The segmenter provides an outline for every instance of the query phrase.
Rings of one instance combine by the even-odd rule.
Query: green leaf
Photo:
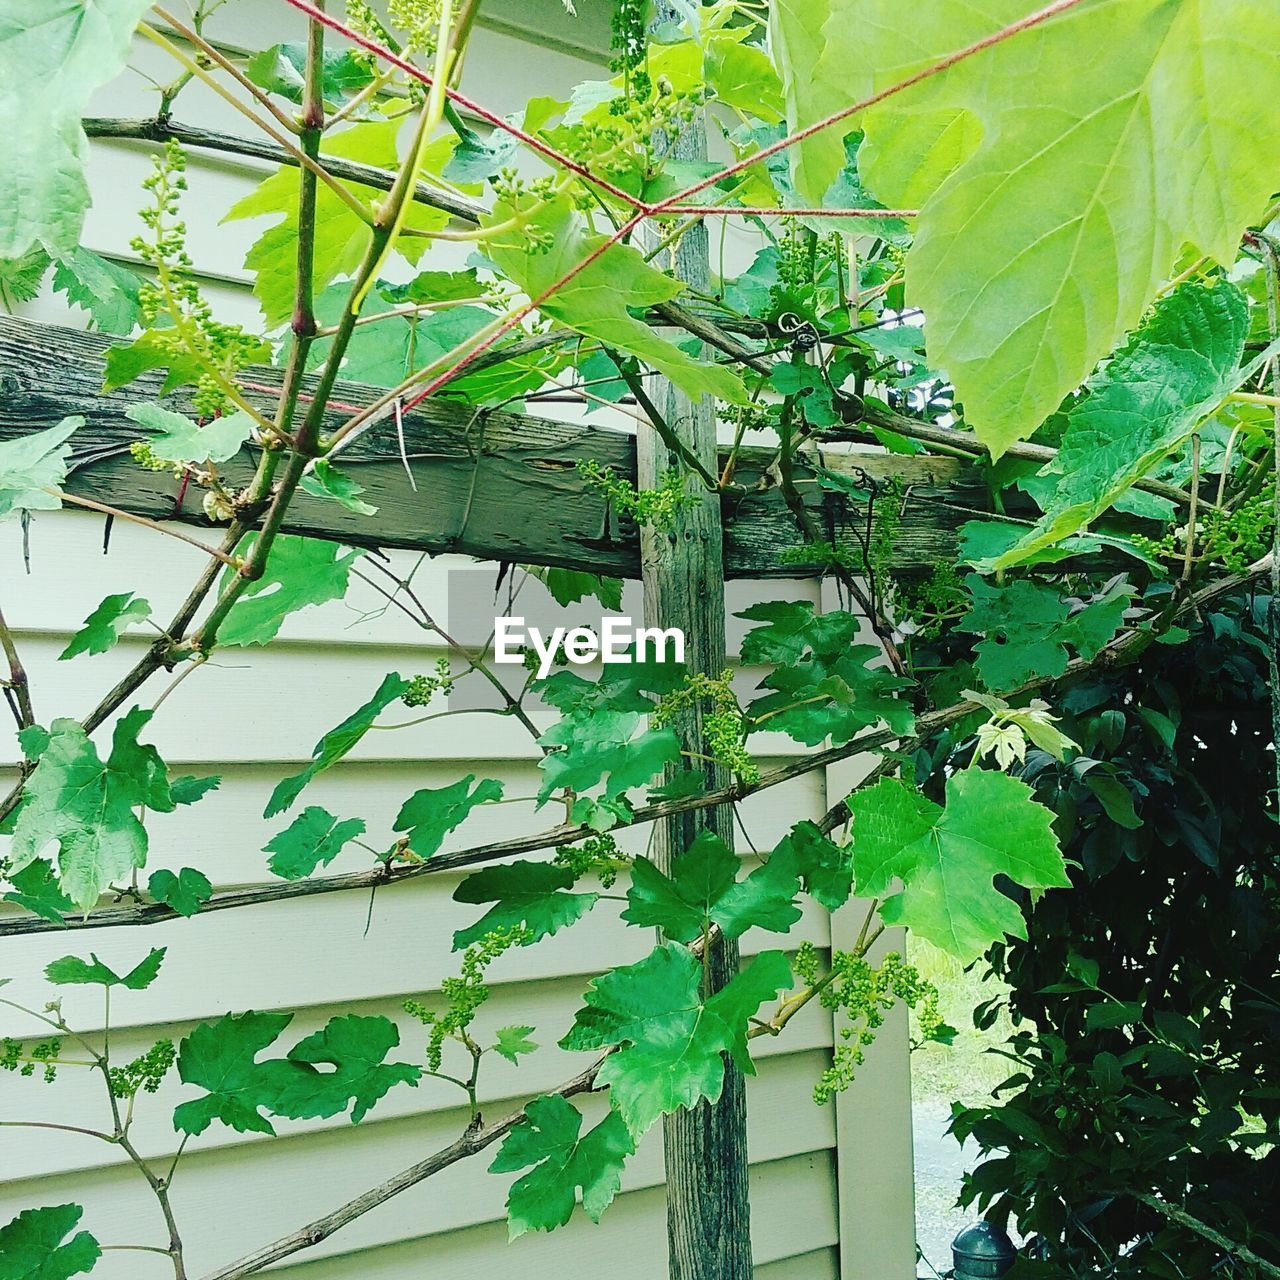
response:
[[[199,357],[189,353],[176,341],[172,329],[147,329],[129,343],[112,346],[106,351],[103,393],[109,393],[132,382],[145,372],[157,369],[168,370],[158,394],[167,396],[181,386],[198,382],[205,369]],[[271,348],[263,343],[258,356],[264,362],[270,360]]]
[[[301,104],[304,96],[307,59],[307,46],[302,43],[292,42],[272,46],[255,54],[245,65],[245,73],[252,82],[269,93],[277,94],[296,104]],[[371,83],[373,77],[366,64],[351,50],[338,51],[325,49],[320,80],[321,93],[326,103],[339,105],[354,96]]]
[[[623,584],[621,579],[597,575],[579,571],[538,566],[529,566],[528,571],[543,582],[556,602],[565,607],[587,599],[596,599],[605,610],[617,611],[621,609]]]
[[[278,833],[264,846],[264,851],[272,854],[268,865],[273,874],[288,880],[302,879],[313,874],[318,867],[332,862],[348,842],[366,830],[364,820],[357,818],[340,820],[318,805],[305,808],[289,827]]]
[[[147,832],[133,812],[137,805],[168,813],[174,806],[163,763],[153,747],[138,743],[137,735],[151,717],[151,712],[136,707],[115,726],[112,753],[104,765],[78,721],[56,719],[36,767],[24,786],[24,803],[14,828],[12,871],[19,871],[39,855],[51,840],[59,843],[57,862],[60,887],[77,908],[88,911],[114,880],[125,879],[146,863]]]
[[[459,826],[476,806],[502,798],[503,786],[501,782],[484,778],[471,790],[474,775],[469,774],[454,783],[439,789],[424,788],[418,791],[405,802],[396,819],[394,830],[408,832],[407,849],[420,858],[426,859],[438,851],[446,835]]]
[[[52,864],[45,859],[36,859],[20,871],[8,875],[14,890],[5,893],[3,899],[32,912],[56,924],[65,924],[64,916],[74,909],[74,905],[59,888]]]
[[[66,478],[66,461],[72,451],[66,442],[73,433],[84,425],[84,417],[67,417],[54,427],[5,442],[0,442],[0,522],[16,512],[60,509],[61,499],[45,490],[60,487]]]
[[[529,1038],[534,1030],[532,1026],[511,1026],[498,1029],[492,1050],[512,1063],[517,1064],[519,1056],[533,1053],[539,1046]]]
[[[1132,793],[1117,779],[1094,770],[1085,775],[1086,784],[1098,800],[1110,820],[1124,829],[1135,829],[1143,825],[1135,810]]]
[[[276,786],[264,811],[264,817],[270,818],[290,808],[306,785],[316,776],[347,755],[363,737],[379,714],[404,694],[411,684],[397,673],[390,673],[385,677],[372,697],[339,725],[325,734],[313,749],[313,760],[301,773],[284,779]]]
[[[127,989],[137,991],[146,989],[157,977],[167,948],[158,948],[150,951],[146,957],[123,976],[119,975],[92,954],[88,962],[74,956],[66,956],[52,962],[45,969],[45,979],[56,985],[101,985],[105,987],[121,986]]]
[[[495,128],[488,138],[484,138],[467,126],[455,115],[451,122],[459,137],[452,155],[442,174],[447,181],[463,186],[480,184],[511,164],[519,148],[519,140],[501,128]]]
[[[572,1027],[560,1044],[568,1050],[589,1050],[619,1046],[601,1065],[597,1083],[610,1088],[611,1102],[634,1138],[638,1139],[661,1114],[719,1099],[723,1085],[725,1052],[746,1074],[755,1074],[747,1048],[748,1021],[761,1004],[792,984],[790,966],[782,952],[765,952],[718,993],[703,1001],[701,963],[684,945],[668,941],[638,963],[612,971],[593,981]]]
[[[26,0],[0,0],[0,112],[7,123],[0,142],[0,168],[5,174],[7,197],[0,205],[0,258],[20,258],[37,242],[55,257],[75,251],[90,197],[84,171],[89,146],[80,123],[93,93],[123,70],[130,55],[132,32],[149,7],[147,0],[54,0],[34,13]]]
[[[219,644],[234,646],[263,645],[274,639],[288,614],[303,608],[344,598],[351,567],[362,551],[319,539],[280,535],[273,545],[262,577],[251,583],[231,609],[218,635]],[[258,535],[249,533],[238,546],[237,555],[246,556]],[[229,582],[235,571],[228,568],[223,582]]]
[[[596,1223],[617,1194],[624,1162],[635,1151],[632,1138],[618,1113],[611,1110],[601,1123],[580,1138],[583,1116],[559,1094],[535,1098],[526,1106],[523,1120],[510,1132],[489,1168],[495,1174],[533,1167],[511,1185],[507,1200],[509,1238],[513,1240],[532,1230],[550,1231],[569,1222],[577,1203],[579,1188],[584,1212]]]
[[[1057,457],[1040,472],[1055,485],[1043,501],[1044,513],[1035,526],[992,562],[996,568],[1043,558],[1043,552],[1090,525],[1162,459],[1180,447],[1242,378],[1238,366],[1249,327],[1248,301],[1235,286],[1221,281],[1211,286],[1187,283],[1162,299],[1120,352],[1087,382],[1087,395],[1068,412],[1066,429]]]
[[[785,850],[738,882],[739,859],[713,832],[703,831],[684,854],[674,860],[670,878],[643,856],[635,860],[623,918],[634,925],[659,928],[676,941],[687,942],[701,934],[708,923],[718,925],[726,937],[735,938],[755,926],[786,934],[802,913],[793,901],[800,888],[795,861]]]
[[[169,906],[182,917],[195,916],[203,904],[209,900],[213,892],[212,884],[201,871],[185,866],[176,874],[167,869],[161,869],[152,874],[148,882],[148,892],[153,899]]]
[[[50,257],[42,247],[36,245],[19,257],[10,259],[0,259],[0,303],[6,311],[12,313],[22,304],[34,300],[38,295],[51,263]]]
[[[25,1210],[0,1228],[0,1280],[66,1280],[92,1270],[101,1253],[98,1243],[90,1233],[81,1230],[69,1240],[65,1239],[79,1222],[84,1209],[75,1203]]]
[[[349,1015],[332,1018],[323,1029],[305,1038],[288,1052],[288,1062],[310,1068],[329,1065],[333,1071],[306,1070],[298,1072],[268,1105],[276,1114],[297,1119],[331,1116],[343,1112],[350,1104],[352,1123],[359,1123],[394,1085],[404,1083],[415,1087],[423,1071],[413,1064],[384,1062],[388,1053],[400,1044],[398,1028],[386,1017]]]
[[[135,597],[132,592],[107,596],[86,619],[83,628],[76,633],[59,656],[59,660],[67,660],[83,653],[100,654],[112,648],[134,623],[143,622],[151,616],[152,610],[148,601]]]
[[[270,328],[285,325],[292,313],[296,290],[298,216],[300,189],[300,170],[283,165],[252,193],[233,206],[223,221],[266,215],[277,220],[251,246],[244,264],[255,273],[254,290]],[[320,292],[339,277],[355,274],[371,241],[371,230],[327,184],[320,184],[316,192],[314,230],[315,238],[314,288]],[[396,141],[401,121],[374,120],[325,136],[322,155],[393,169],[399,165]],[[414,203],[407,224],[415,230],[439,230],[448,222],[448,215],[426,205]],[[342,184],[372,211],[386,198],[386,193],[354,182]],[[427,167],[434,172],[452,149],[452,139],[442,139],[428,148]],[[401,251],[413,251],[408,239],[400,240]],[[427,242],[415,237],[420,247]]]
[[[79,247],[57,261],[53,282],[54,291],[64,293],[69,303],[81,307],[89,313],[94,328],[101,332],[120,336],[130,334],[142,321],[140,298],[142,278],[134,272],[83,247]]]
[[[838,846],[825,836],[813,822],[805,821],[794,826],[776,848],[773,857],[777,858],[785,852],[794,858],[804,889],[823,906],[833,911],[844,905],[852,894],[853,856],[851,848]]]
[[[609,346],[635,356],[659,371],[692,397],[707,394],[736,403],[746,403],[746,393],[740,378],[728,369],[696,360],[631,315],[629,308],[643,309],[676,297],[684,288],[679,282],[647,265],[634,247],[618,244],[601,251],[607,237],[591,232],[568,195],[520,209],[525,225],[505,232],[485,246],[492,262],[532,298],[541,299],[561,278],[590,258],[589,264],[538,304],[541,313]],[[493,225],[504,222],[518,213],[509,203],[498,202],[490,219]]]
[[[735,616],[763,623],[746,634],[742,648],[743,662],[781,664],[761,681],[760,687],[774,691],[751,702],[746,713],[764,727],[781,731],[809,746],[830,738],[836,746],[849,741],[862,729],[883,721],[900,734],[910,734],[915,720],[908,702],[893,696],[910,682],[873,663],[883,656],[877,646],[853,643],[861,625],[853,615],[840,610],[818,615],[810,602],[773,601],[756,604]]]
[[[574,923],[593,907],[599,895],[593,893],[571,893],[575,877],[569,869],[551,863],[519,862],[486,868],[464,880],[453,893],[454,901],[474,904],[495,903],[476,924],[454,933],[453,950],[461,950],[494,930],[520,926],[530,931],[529,944]]]
[[[544,778],[538,794],[541,804],[563,787],[575,792],[588,791],[604,781],[606,799],[616,799],[630,788],[642,786],[679,759],[679,743],[672,729],[641,730],[643,717],[637,712],[599,711],[584,724],[576,715],[558,721],[538,741],[543,745],[563,748],[545,755],[538,763]]]
[[[847,802],[853,817],[853,856],[858,893],[883,899],[881,915],[887,925],[901,924],[962,961],[970,961],[1006,935],[1026,939],[1026,924],[1016,904],[992,885],[999,874],[1030,890],[1070,885],[1052,827],[1053,813],[1033,800],[1032,787],[1003,773],[971,767],[947,778],[945,809],[897,780],[885,779],[869,789],[855,792]],[[895,879],[902,881],[902,891],[893,892]]]
[[[198,1137],[216,1120],[239,1132],[275,1133],[270,1121],[261,1114],[297,1078],[297,1068],[282,1060],[258,1062],[257,1055],[273,1043],[292,1019],[292,1014],[259,1013],[251,1011],[238,1015],[226,1015],[216,1022],[198,1025],[180,1044],[177,1067],[182,1081],[208,1091],[203,1097],[185,1102],[176,1107],[173,1119],[175,1130]]]
[[[153,433],[146,441],[156,457],[177,464],[221,463],[235,457],[250,437],[254,424],[249,415],[242,411],[216,418],[201,426],[188,417],[153,404],[134,405],[125,411],[125,416]]]
[[[929,316],[931,357],[950,373],[971,424],[996,453],[1031,432],[1137,321],[1186,245],[1229,265],[1243,232],[1273,194],[1275,161],[1280,152],[1280,66],[1267,42],[1224,38],[1255,27],[1259,14],[1252,0],[1135,0],[1122,4],[1095,2],[1080,5],[896,94],[864,116],[868,151],[864,174],[878,197],[893,207],[923,203],[907,265],[907,298]],[[1027,0],[928,0],[905,11],[899,0],[824,0],[817,6],[789,1],[778,14],[793,45],[782,48],[785,81],[797,111],[790,123],[801,127],[887,86],[1029,14]],[[814,202],[821,198],[838,168],[838,128],[822,130],[800,147],[799,185]]]
[[[1107,594],[1074,615],[1056,588],[1021,578],[1000,587],[972,574],[964,582],[974,602],[969,612],[957,625],[958,631],[985,635],[975,647],[977,669],[987,687],[996,691],[1013,689],[1037,677],[1057,678],[1067,669],[1068,645],[1076,648],[1082,657],[1091,658],[1119,631],[1133,588],[1117,582]]]
[[[319,458],[314,461],[312,470],[305,474],[300,485],[303,491],[314,496],[336,501],[348,510],[361,515],[374,515],[379,508],[361,500],[360,496],[365,489],[350,476],[335,467],[325,459]]]
[[[207,794],[219,787],[222,780],[221,776],[196,777],[191,775],[184,775],[172,780],[170,784],[170,796],[174,806],[195,804]]]

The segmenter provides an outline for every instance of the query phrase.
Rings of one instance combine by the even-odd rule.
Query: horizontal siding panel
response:
[[[173,1199],[195,1275],[281,1235],[331,1209],[456,1138],[466,1116],[428,1116],[411,1124],[367,1122],[358,1132],[318,1131],[259,1143],[250,1162],[239,1149],[187,1152],[174,1182]],[[835,1241],[835,1192],[832,1180],[831,1129],[819,1112],[817,1129],[800,1121],[797,1105],[819,1110],[797,1093],[795,1073],[762,1069],[749,1111],[756,1203],[766,1215],[771,1191],[808,1207],[804,1228],[792,1227],[790,1241],[769,1234],[771,1247],[784,1257],[804,1249]],[[509,1177],[487,1174],[492,1153],[456,1165],[366,1215],[314,1250],[320,1257],[389,1244],[408,1235],[434,1237],[502,1220]],[[136,1171],[122,1166],[6,1186],[0,1212],[5,1218],[25,1207],[76,1200],[85,1204],[84,1226],[106,1243],[152,1243],[159,1215]],[[627,1166],[623,1184],[626,1191],[657,1187],[664,1183],[659,1133],[655,1128]],[[579,1100],[591,1124],[600,1118],[607,1104],[602,1097]],[[101,1274],[107,1280],[135,1274],[108,1256]],[[661,1217],[654,1217],[649,1228],[658,1244],[664,1243]],[[768,1172],[786,1169],[785,1181]],[[805,1144],[817,1141],[824,1145],[816,1151]]]

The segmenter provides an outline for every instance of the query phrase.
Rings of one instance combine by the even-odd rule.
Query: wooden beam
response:
[[[623,524],[576,470],[579,460],[593,460],[633,483],[636,477],[635,440],[624,432],[500,411],[481,410],[456,400],[432,398],[404,417],[404,458],[393,422],[384,420],[344,451],[339,464],[362,484],[379,514],[362,518],[329,501],[300,494],[291,507],[285,531],[360,545],[462,553],[486,559],[551,565],[631,578],[641,576],[638,531]],[[127,407],[159,400],[163,373],[149,373],[109,395],[102,395],[103,355],[112,338],[0,316],[0,442],[47,428],[70,414],[87,420],[74,439],[68,490],[143,516],[208,526],[196,496],[178,504],[179,487],[171,475],[144,471],[131,460],[127,445],[147,434],[124,415]],[[898,570],[926,569],[955,556],[957,528],[986,507],[986,490],[976,471],[956,459],[831,452],[821,460],[834,470],[864,476],[870,486],[899,481],[902,528],[889,563]],[[740,488],[722,498],[726,575],[737,578],[803,575],[817,567],[792,559],[803,541],[771,478],[772,450],[742,450],[734,474]],[[866,503],[821,490],[810,471],[805,491],[819,525],[835,544],[857,553],[866,518]],[[244,375],[251,400],[268,411],[281,376],[276,368],[259,368]],[[331,402],[338,406],[367,406],[383,389],[339,382]],[[220,469],[232,483],[249,480],[254,459],[249,450]],[[189,392],[181,391],[163,401],[179,411],[190,411]],[[335,429],[349,414],[336,407],[329,420]]]

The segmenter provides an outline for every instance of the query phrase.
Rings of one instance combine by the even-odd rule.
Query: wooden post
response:
[[[750,1234],[745,1082],[739,1069],[726,1058],[724,1089],[718,1102],[664,1117],[670,1280],[752,1280],[752,1256]],[[641,564],[645,626],[678,627],[685,633],[688,670],[716,676],[726,667],[723,538],[720,498],[699,483],[697,504],[682,511],[672,531],[641,530]],[[694,402],[665,380],[652,386],[651,398],[679,441],[713,474],[717,468],[715,403],[706,396]],[[728,806],[697,813],[682,814],[655,824],[653,856],[663,870],[680,857],[700,830],[711,829],[732,848],[732,811]],[[704,223],[683,234],[670,265],[680,280],[704,289],[709,277],[708,239]],[[688,470],[652,429],[637,433],[637,466],[641,487],[656,487],[670,470]],[[709,959],[710,989],[721,989],[738,971],[738,944],[721,939]],[[707,754],[701,708],[695,706],[672,722],[685,750]],[[671,152],[678,159],[706,159],[705,126],[696,121],[674,142]],[[729,781],[725,769],[696,755],[688,763],[704,772],[709,790]],[[653,7],[657,23],[678,17],[674,6],[660,0]]]

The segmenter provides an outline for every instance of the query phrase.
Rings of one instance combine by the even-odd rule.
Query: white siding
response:
[[[5,995],[40,1006],[49,997],[39,973],[52,957],[95,950],[109,964],[131,964],[153,945],[170,948],[161,978],[146,995],[120,994],[113,1003],[114,1051],[126,1057],[203,1019],[250,1007],[297,1010],[286,1044],[341,1012],[378,1012],[398,1020],[411,1054],[423,1033],[399,1011],[403,997],[429,992],[456,967],[449,937],[477,913],[449,901],[459,876],[438,875],[368,894],[331,894],[143,928],[0,940],[0,974],[14,978]],[[380,600],[356,582],[346,601],[295,615],[271,649],[224,652],[165,701],[148,734],[176,771],[222,773],[223,787],[195,808],[149,818],[154,866],[199,865],[222,889],[264,879],[263,842],[287,820],[266,824],[258,816],[273,784],[308,760],[315,739],[366,698],[387,671],[426,672],[441,651],[394,610],[361,620]],[[756,1041],[760,1075],[749,1087],[753,1233],[759,1280],[907,1280],[913,1273],[905,1028],[899,1019],[885,1029],[856,1094],[821,1110],[808,1097],[833,1043],[830,1014],[811,1006],[779,1038]],[[485,1155],[431,1178],[280,1269],[303,1280],[556,1276],[606,1255],[619,1278],[663,1275],[665,1244],[660,1140],[652,1134],[627,1170],[622,1194],[597,1229],[578,1219],[567,1229],[506,1245],[502,1203],[510,1177],[488,1175]],[[173,1193],[194,1276],[296,1227],[453,1139],[467,1122],[448,1086],[433,1081],[394,1091],[359,1129],[343,1119],[279,1123],[275,1140],[214,1127],[184,1157]],[[118,523],[104,557],[101,520],[67,512],[33,521],[29,577],[16,523],[0,529],[0,598],[32,675],[38,719],[83,714],[146,641],[145,628],[110,654],[57,664],[65,639],[106,593],[137,589],[165,616],[201,565],[198,551]],[[496,1117],[582,1068],[587,1059],[557,1049],[592,974],[643,955],[648,937],[613,921],[617,903],[605,903],[575,928],[497,963],[481,1029],[532,1022],[540,1049],[517,1070],[498,1060],[482,1080],[485,1114]],[[537,790],[536,751],[516,724],[489,716],[470,716],[367,737],[348,759],[312,784],[305,799],[367,820],[371,845],[386,847],[398,805],[417,787],[443,785],[466,772],[503,779],[510,796]],[[73,1134],[0,1129],[0,1223],[23,1207],[74,1200],[87,1206],[84,1224],[106,1244],[160,1242],[157,1207],[119,1151]],[[607,39],[607,0],[578,0],[584,24],[574,27],[558,0],[507,0],[479,32],[467,72],[470,91],[503,112],[601,73],[586,57]],[[253,317],[242,258],[258,229],[250,223],[217,224],[220,212],[257,182],[261,169],[193,152],[188,212],[192,249],[216,306],[229,318]],[[97,201],[85,233],[88,246],[128,261],[147,148],[95,144],[91,176]],[[0,1118],[102,1125],[100,1089],[67,1069],[55,1088],[0,1075]],[[741,815],[753,842],[767,848],[797,819],[822,813],[828,802],[826,778],[813,774],[746,802]],[[222,34],[252,28],[256,44],[300,36],[298,16],[277,3],[241,1],[218,15]],[[518,803],[479,810],[445,847],[453,849],[555,821]],[[174,1150],[171,1107],[191,1092],[170,1080],[158,1097],[141,1100],[134,1140],[157,1159]],[[227,106],[195,85],[179,101],[179,119],[239,133],[243,124]],[[159,1255],[108,1253],[94,1274],[112,1280],[165,1276],[169,1264]],[[93,103],[97,114],[142,116],[149,108],[143,80],[126,78]],[[101,1024],[98,998],[85,988],[65,988],[66,1016],[88,1031]],[[422,570],[423,590],[444,615],[445,558]],[[828,947],[833,927],[812,905],[796,934]],[[25,310],[32,318],[83,324],[47,295]],[[11,783],[17,744],[0,732],[0,786]],[[734,604],[797,588],[737,586]],[[0,1035],[36,1030],[3,1010]],[[333,870],[356,869],[365,855],[349,848]],[[779,737],[765,745],[777,764],[792,748]],[[143,46],[134,65],[156,70],[157,51]],[[538,32],[536,45],[517,41],[521,22]],[[625,832],[626,848],[643,849],[644,833]]]

